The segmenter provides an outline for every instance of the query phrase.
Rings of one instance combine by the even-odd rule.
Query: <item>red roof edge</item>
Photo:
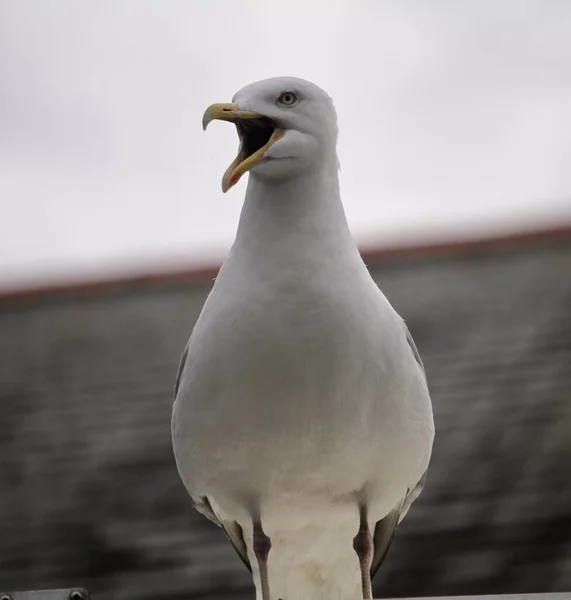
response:
[[[216,276],[219,268],[219,264],[199,268],[166,270],[161,271],[87,280],[63,281],[35,286],[31,285],[13,289],[0,287],[0,303],[5,304],[47,299],[66,298],[82,296],[99,296],[127,290],[134,287],[161,286],[183,284],[202,285],[212,281]],[[362,248],[361,252],[364,260],[368,265],[397,260],[421,260],[435,258],[459,257],[465,255],[488,253],[520,246],[539,245],[557,245],[571,242],[571,223],[562,226],[543,229],[461,240],[416,245],[408,244],[389,247],[376,247]]]
[[[560,226],[553,226],[541,229],[520,231],[489,236],[484,235],[467,239],[463,239],[417,245],[412,244],[385,248],[379,247],[361,248],[361,253],[366,263],[375,263],[389,260],[412,259],[427,259],[439,257],[450,257],[486,253],[523,246],[544,245],[557,245],[571,242],[571,224],[565,224]]]

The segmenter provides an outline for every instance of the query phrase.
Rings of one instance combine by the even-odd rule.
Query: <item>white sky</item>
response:
[[[227,101],[245,84],[271,75],[296,75],[322,85],[335,99],[340,121],[341,182],[347,214],[359,242],[386,244],[472,235],[476,232],[510,230],[571,220],[571,3],[567,0],[215,0],[0,0],[0,285],[12,285],[49,278],[213,262],[223,256],[233,238],[244,191],[244,181],[225,196],[220,191],[221,176],[238,148],[234,128],[223,122],[201,131],[201,115],[209,103]]]

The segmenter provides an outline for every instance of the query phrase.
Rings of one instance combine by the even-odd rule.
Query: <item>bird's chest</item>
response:
[[[308,294],[291,294],[276,304],[274,292],[268,301],[260,293],[249,299],[236,299],[232,313],[213,315],[195,329],[193,340],[201,343],[190,346],[184,392],[177,401],[175,435],[184,446],[177,451],[193,476],[204,481],[250,481],[252,488],[266,488],[274,485],[295,490],[300,473],[311,472],[316,493],[325,492],[333,479],[332,474],[340,463],[354,464],[353,454],[371,456],[372,465],[361,465],[363,469],[377,470],[375,456],[398,453],[404,421],[402,411],[396,409],[399,374],[390,352],[391,328],[379,322],[376,312],[365,304],[348,306],[344,299],[331,294],[321,300]],[[356,482],[363,479],[363,473],[350,467],[346,471],[355,475]],[[385,342],[380,336],[384,330],[387,337]],[[254,474],[251,468],[252,463],[258,465]],[[343,482],[350,488],[352,481]]]
[[[382,328],[367,306],[348,303],[342,294],[320,294],[312,291],[295,289],[295,282],[286,282],[266,295],[260,292],[246,296],[234,305],[232,312],[213,317],[204,329],[204,336],[212,335],[208,353],[202,344],[201,356],[196,357],[203,380],[217,389],[208,394],[210,402],[216,402],[223,413],[245,420],[245,409],[251,421],[281,420],[281,430],[291,424],[300,432],[309,419],[318,419],[328,407],[336,403],[340,409],[342,403],[359,392],[364,401],[370,393],[379,393],[379,376],[385,352],[379,334]]]

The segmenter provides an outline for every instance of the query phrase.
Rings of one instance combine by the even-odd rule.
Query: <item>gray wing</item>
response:
[[[229,521],[219,518],[207,497],[190,496],[195,509],[214,523],[221,527],[242,561],[249,570],[252,570],[247,554],[247,550],[242,529],[238,523],[234,521]],[[174,396],[177,397],[188,353],[188,343],[183,352],[178,369],[175,385]]]
[[[221,527],[242,561],[247,568],[252,571],[247,553],[247,549],[241,526],[235,521],[230,521],[218,518],[208,498],[202,497],[200,498],[193,498],[194,507],[200,512],[216,524]]]
[[[251,573],[252,569],[247,554],[247,550],[242,529],[236,521],[222,521],[221,526],[232,545],[238,554],[240,558]]]
[[[410,332],[408,328],[404,322],[403,323],[405,327],[406,337],[408,343],[419,366],[421,367],[422,371],[426,378],[426,373],[423,362],[420,356],[419,352]]]
[[[420,494],[423,490],[426,478],[426,471],[416,486],[408,491],[403,500],[400,507],[393,510],[385,517],[376,524],[373,536],[374,552],[370,570],[371,578],[376,574],[387,555],[394,537],[396,527],[406,514],[412,503]]]
[[[375,575],[386,557],[391,545],[397,526],[407,513],[412,503],[420,494],[424,487],[427,472],[425,472],[416,486],[408,491],[403,500],[399,508],[395,508],[389,514],[376,524],[373,536],[374,550],[373,559],[371,565],[371,578]],[[406,338],[415,358],[423,373],[426,376],[425,368],[415,343],[410,332],[405,325]]]
[[[174,394],[175,398],[177,397],[181,381],[184,368],[188,354],[189,349],[188,342],[181,357],[177,373],[175,384]]]

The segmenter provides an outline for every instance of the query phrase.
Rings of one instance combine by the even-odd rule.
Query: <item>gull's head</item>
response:
[[[212,120],[228,121],[235,124],[240,141],[238,154],[223,176],[222,186],[224,193],[239,181],[242,175],[249,171],[262,178],[278,180],[292,177],[318,162],[331,159],[336,164],[337,120],[332,100],[322,89],[308,81],[292,77],[277,77],[249,84],[236,93],[230,104],[213,104],[206,111],[203,118],[204,130]]]

